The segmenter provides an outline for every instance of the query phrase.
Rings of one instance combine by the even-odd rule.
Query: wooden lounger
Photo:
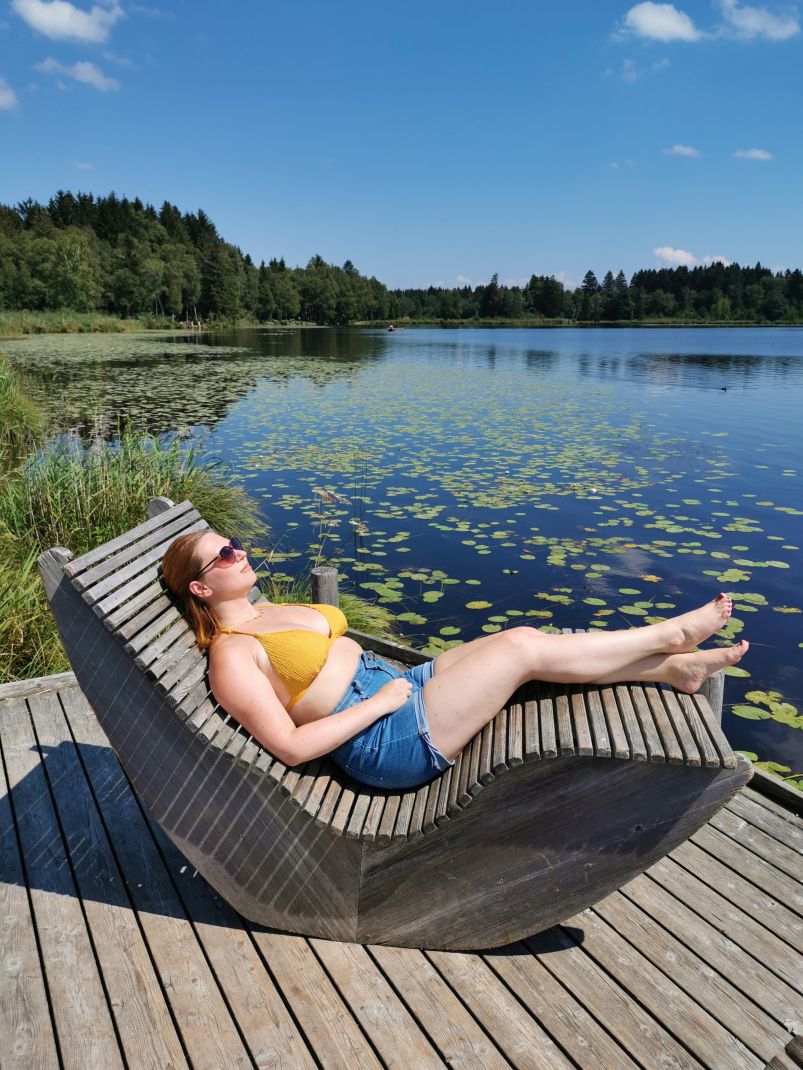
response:
[[[444,949],[487,948],[544,930],[609,894],[698,830],[751,778],[751,763],[733,753],[707,701],[653,686],[632,685],[601,689],[528,685],[466,747],[451,770],[429,784],[410,792],[385,792],[358,786],[326,758],[288,769],[251,738],[210,698],[205,659],[157,573],[163,552],[178,534],[207,526],[188,501],[162,511],[129,532],[76,559],[65,549],[51,549],[40,557],[40,572],[75,674],[135,788],[162,828],[203,876],[246,918],[283,930],[340,940]],[[394,647],[400,661],[421,661],[421,653]]]

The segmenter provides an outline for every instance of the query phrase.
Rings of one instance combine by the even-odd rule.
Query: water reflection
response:
[[[384,360],[388,346],[387,337],[350,331],[309,330],[234,331],[211,335],[127,336],[49,336],[6,343],[6,348],[24,371],[32,395],[68,424],[90,427],[134,424],[151,432],[186,431],[197,425],[213,428],[263,380],[280,390],[296,379],[306,380],[322,388],[338,377],[351,382],[362,365]]]

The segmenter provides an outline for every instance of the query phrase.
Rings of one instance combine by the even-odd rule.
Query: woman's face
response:
[[[256,581],[256,575],[247,558],[246,552],[242,549],[236,549],[230,554],[219,555],[221,548],[231,548],[230,540],[214,532],[207,532],[196,542],[196,558],[200,561],[199,572],[189,585],[189,589],[198,596],[211,603],[239,596],[247,595]]]

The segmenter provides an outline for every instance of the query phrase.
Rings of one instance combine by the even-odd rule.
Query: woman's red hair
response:
[[[200,649],[204,650],[208,648],[220,632],[220,623],[215,613],[204,601],[189,590],[189,583],[196,578],[204,563],[198,557],[197,549],[198,543],[208,531],[201,531],[180,535],[168,548],[162,562],[162,575],[168,587],[179,599],[181,607],[195,634],[197,643]]]

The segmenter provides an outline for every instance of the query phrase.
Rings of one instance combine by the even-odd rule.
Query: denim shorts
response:
[[[357,669],[343,698],[333,711],[332,717],[370,697],[392,679],[403,677],[412,683],[413,689],[410,697],[402,707],[382,717],[331,752],[332,759],[353,778],[369,786],[390,789],[409,789],[427,782],[455,763],[443,755],[432,743],[423,697],[423,687],[433,674],[433,662],[429,661],[402,672],[367,651],[362,653]]]

